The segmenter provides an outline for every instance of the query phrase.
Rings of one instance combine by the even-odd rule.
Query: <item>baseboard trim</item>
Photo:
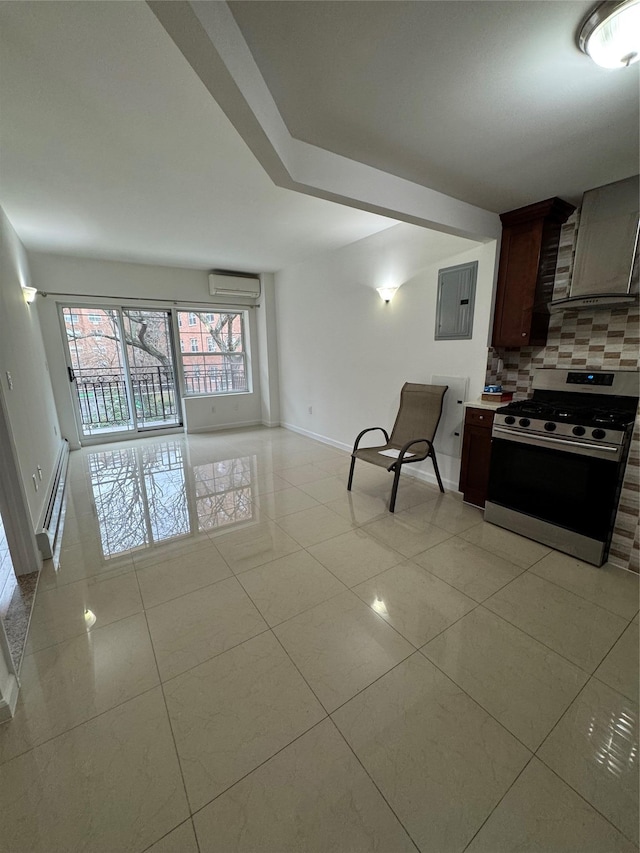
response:
[[[58,534],[60,521],[63,512],[64,496],[69,459],[69,445],[66,440],[62,439],[55,466],[48,486],[47,499],[38,526],[36,537],[38,547],[44,559],[52,558]]]
[[[197,434],[222,431],[226,430],[250,427],[263,425],[262,421],[257,420],[243,422],[227,423],[219,425],[210,425],[202,427],[192,428],[187,428],[186,430],[187,434]]]
[[[313,439],[338,449],[343,450],[348,453],[351,453],[352,446],[329,438],[320,434],[307,430],[296,425],[282,422],[281,427]]]
[[[312,432],[293,424],[282,422],[281,426],[286,429],[313,439],[333,447],[344,451],[350,454],[353,446],[329,438],[320,434]],[[437,485],[437,480],[434,473],[418,470],[410,466],[403,466],[403,476],[407,475],[430,485]],[[442,480],[445,490],[458,492],[458,483],[442,477]]]

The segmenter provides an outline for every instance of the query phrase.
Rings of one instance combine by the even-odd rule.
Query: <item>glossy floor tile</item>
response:
[[[413,563],[406,561],[353,588],[354,592],[379,615],[415,646],[421,646],[477,606],[474,601]]]
[[[453,537],[414,557],[415,562],[476,601],[481,603],[524,571],[521,567],[464,540],[458,537]]]
[[[136,573],[144,605],[148,608],[204,587],[231,576],[232,571],[218,550],[211,542],[207,541],[194,549],[151,563],[136,564]]]
[[[529,748],[535,751],[588,679],[586,673],[531,637],[480,606],[421,649],[423,653],[476,701]]]
[[[204,588],[172,600],[147,610],[147,620],[161,678],[167,680],[216,655],[221,653],[266,630],[268,626],[235,577],[231,577]]]
[[[551,552],[551,548],[494,525],[483,521],[465,530],[459,534],[461,538],[490,552],[524,569],[528,568]]]
[[[420,522],[415,516],[409,517],[400,512],[392,515],[388,513],[379,519],[364,526],[365,531],[383,544],[399,552],[404,558],[411,558],[429,549],[450,538],[452,534],[424,520]]]
[[[193,825],[192,821],[189,819],[173,830],[166,835],[160,840],[147,849],[146,853],[199,853]]]
[[[318,725],[197,814],[194,820],[201,853],[257,852],[266,853],[326,853],[331,850],[349,853],[368,853],[375,850],[397,853],[412,853],[415,848],[401,825],[331,722],[327,720]]]
[[[0,836],[10,853],[74,853],[88,850],[109,853],[116,851],[141,851],[188,817],[188,808],[165,706],[160,689],[156,688],[4,764],[0,773]]]
[[[26,651],[29,653],[77,636],[82,636],[95,627],[99,628],[142,611],[143,607],[135,572],[131,572],[109,579],[82,580],[55,589],[38,589]]]
[[[443,495],[436,492],[436,496],[424,509],[416,508],[407,514],[411,516],[418,516],[451,533],[458,534],[482,522],[483,518],[482,511],[463,502],[457,497],[450,494]]]
[[[638,788],[639,738],[638,705],[594,678],[586,686],[538,751],[539,758],[631,840],[638,844],[638,814],[639,792]]]
[[[271,522],[266,522],[253,525],[234,532],[227,533],[213,538],[216,546],[233,572],[237,574],[251,569],[299,550],[301,546],[277,525]]]
[[[272,633],[266,632],[166,683],[165,695],[191,807],[196,811],[321,720],[326,713]]]
[[[468,847],[465,853],[633,853],[638,849],[571,788],[539,761],[534,758],[519,777]]]
[[[358,528],[315,545],[309,547],[308,551],[333,574],[347,586],[352,587],[396,564],[404,558],[396,551],[383,545],[362,528]]]
[[[296,512],[318,506],[319,502],[297,487],[289,486],[288,488],[269,493],[256,497],[255,502],[265,517],[275,520]]]
[[[13,720],[0,728],[0,763],[80,724],[156,686],[160,682],[144,613],[139,613],[26,656],[21,672],[21,688],[18,708]]]
[[[342,534],[353,528],[353,524],[324,505],[319,506],[293,513],[280,520],[280,526],[296,541],[305,548]]]
[[[372,466],[358,466],[352,492],[345,490],[350,454],[282,429],[249,428],[204,435],[136,439],[72,452],[65,523],[61,549],[40,573],[15,717],[0,727],[0,847],[11,853],[195,853],[243,851],[255,853],[416,853],[505,853],[631,853],[637,820],[637,577],[606,566],[600,571],[483,522],[480,511],[424,483],[403,475],[395,515],[387,512],[392,476]]]
[[[351,592],[345,592],[278,626],[275,630],[276,635],[326,709],[331,712],[410,654],[414,649],[407,641]]]
[[[367,771],[421,850],[433,853],[462,851],[531,757],[531,753],[451,681],[420,654],[416,653],[335,712],[333,718]]]
[[[595,677],[604,682],[633,701],[637,702],[639,695],[640,647],[639,627],[637,623],[631,623],[594,673]]]
[[[274,626],[344,591],[346,587],[307,551],[300,551],[238,575],[238,580],[245,590],[269,626]]]
[[[486,601],[485,607],[507,620],[569,660],[591,673],[603,659],[623,632],[627,624],[624,619],[591,603],[576,595],[531,573],[525,573]]]
[[[631,619],[638,612],[639,576],[607,564],[601,567],[595,567],[570,556],[556,552],[552,552],[530,569],[535,573],[592,602],[626,619]]]

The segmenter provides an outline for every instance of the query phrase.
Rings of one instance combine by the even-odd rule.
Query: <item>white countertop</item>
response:
[[[496,402],[484,401],[480,399],[463,402],[464,408],[481,408],[495,411],[500,407],[507,405],[509,401]]]

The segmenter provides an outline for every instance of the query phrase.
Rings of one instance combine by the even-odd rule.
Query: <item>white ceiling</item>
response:
[[[638,173],[639,81],[640,63],[625,69],[608,70],[597,67],[576,45],[575,36],[583,19],[596,4],[591,0],[437,0],[423,2],[230,2],[231,10],[289,130],[293,137],[498,213],[557,195],[579,204],[583,191]]]
[[[144,2],[4,2],[0,6],[0,202],[25,246],[33,250],[197,268],[228,268],[255,271],[276,270],[316,252],[336,248],[393,225],[396,221],[275,187]]]
[[[394,220],[276,186],[216,101],[145,2],[28,2],[0,2],[0,202],[28,249],[199,268],[224,267],[255,271],[275,270],[321,251],[337,248],[394,224]],[[232,2],[231,9],[292,137],[374,167],[494,212],[557,195],[578,202],[584,190],[638,171],[638,66],[613,72],[597,69],[574,45],[575,28],[592,4],[581,0],[522,0],[334,2],[278,2]],[[424,237],[436,246],[445,237],[424,229]]]

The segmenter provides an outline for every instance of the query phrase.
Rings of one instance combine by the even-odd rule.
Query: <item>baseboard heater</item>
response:
[[[44,560],[53,557],[56,541],[61,530],[60,525],[64,503],[64,495],[69,457],[69,442],[63,438],[50,488],[49,497],[45,507],[41,523],[36,533],[36,542]]]

